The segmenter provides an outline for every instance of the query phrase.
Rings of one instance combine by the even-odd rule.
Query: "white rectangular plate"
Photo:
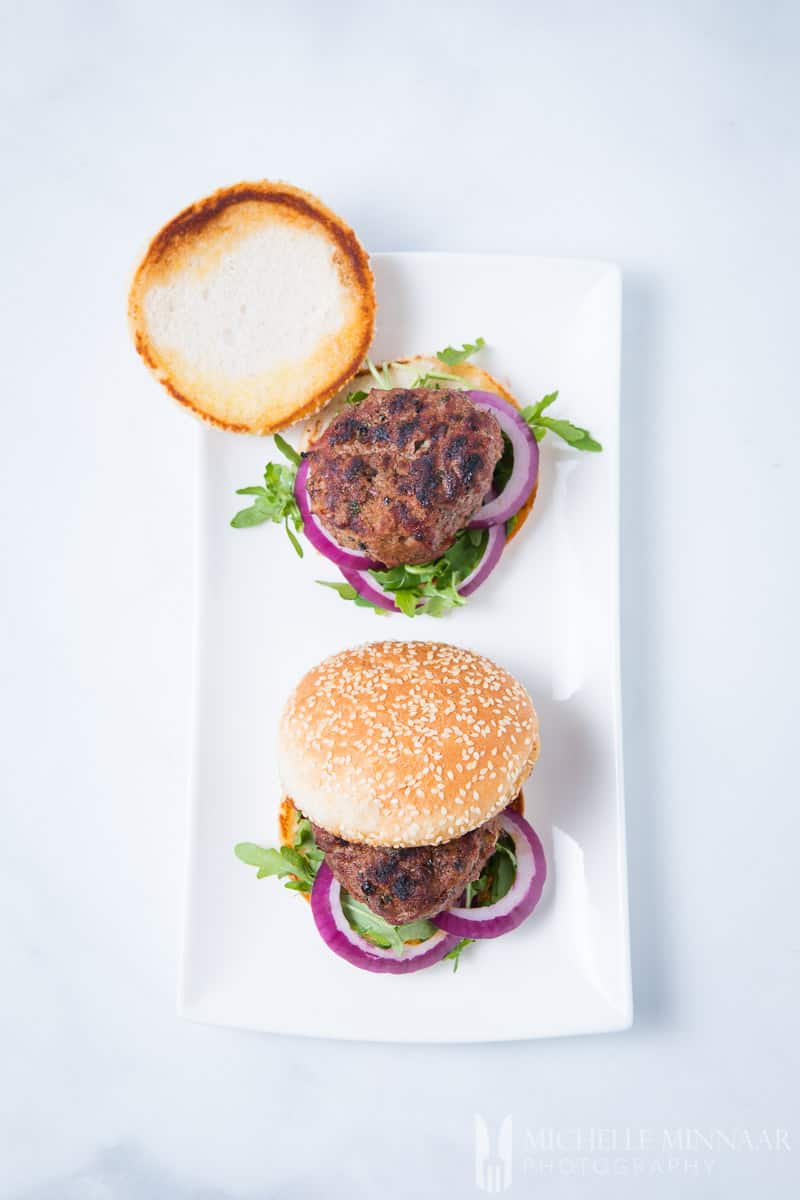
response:
[[[409,253],[373,255],[379,307],[375,359],[414,355],[483,335],[489,347],[478,360],[526,404],[560,388],[555,414],[588,427],[604,446],[603,454],[579,454],[549,435],[542,444],[539,492],[531,521],[508,549],[499,569],[464,609],[444,619],[380,617],[343,601],[313,580],[337,577],[334,569],[309,549],[301,563],[276,525],[234,532],[229,526],[238,487],[257,482],[267,459],[276,456],[271,441],[201,430],[196,698],[191,789],[191,831],[179,1013],[190,1019],[283,1033],[393,1041],[484,1041],[618,1030],[632,1019],[623,809],[618,631],[618,468],[620,275],[606,263],[521,257]],[[331,955],[316,933],[307,903],[272,879],[259,880],[232,853],[237,840],[275,844],[279,790],[275,751],[276,728],[284,700],[304,671],[339,648],[387,636],[450,641],[487,654],[519,675],[534,697],[541,723],[542,753],[525,793],[527,814],[542,838],[550,867],[545,895],[533,917],[514,934],[467,948],[455,975],[449,962],[410,976],[370,975]]]

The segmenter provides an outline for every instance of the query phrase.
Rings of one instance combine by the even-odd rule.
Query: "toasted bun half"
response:
[[[317,198],[287,184],[264,181],[225,188],[183,210],[154,237],[136,271],[129,296],[129,320],[137,351],[169,392],[200,417],[229,430],[259,434],[271,433],[317,410],[339,391],[361,366],[373,335],[375,312],[374,282],[366,254],[352,230]]]
[[[428,373],[454,375],[464,384],[441,382],[441,388],[462,386],[470,390],[485,390],[502,397],[519,410],[522,406],[508,389],[489,373],[471,362],[450,366],[443,363],[433,355],[420,355],[381,363],[380,372],[387,372],[392,387],[412,387],[416,380]],[[329,423],[345,404],[347,395],[358,390],[369,392],[376,384],[369,371],[361,369],[323,411],[310,417],[304,429],[303,447],[307,449],[321,434]],[[519,533],[535,502],[539,480],[518,514],[511,531],[507,536],[508,542]]]
[[[340,652],[311,670],[300,682],[286,705],[279,733],[279,765],[282,787],[297,809],[329,832],[354,842],[391,847],[433,845],[460,837],[504,809],[516,796],[538,757],[539,739],[537,715],[526,689],[509,672],[471,651],[440,643],[387,641]]]

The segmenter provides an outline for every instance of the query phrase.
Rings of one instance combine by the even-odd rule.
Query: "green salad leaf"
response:
[[[233,528],[247,528],[267,522],[282,523],[292,545],[299,557],[303,558],[303,550],[295,531],[300,532],[303,527],[302,519],[294,494],[295,478],[302,456],[283,438],[277,433],[273,438],[277,447],[289,461],[289,465],[269,462],[264,469],[264,485],[249,486],[237,490],[236,494],[253,497],[253,503],[248,507],[237,512],[230,522]]]
[[[465,362],[472,354],[476,353],[486,345],[485,340],[479,336],[473,344],[465,343],[460,350],[450,346],[436,353],[436,358],[446,365],[452,366]],[[418,375],[412,382],[411,387],[424,387],[431,386],[438,388],[444,383],[456,383],[463,391],[468,385],[463,377],[442,371],[432,370]]]
[[[356,900],[342,888],[341,895],[342,909],[351,927],[368,941],[377,946],[401,952],[405,943],[425,941],[436,932],[436,927],[431,921],[421,920],[395,926],[390,924],[362,902]]]
[[[448,365],[456,365],[462,363],[485,347],[486,343],[482,337],[477,337],[475,343],[465,343],[460,350],[448,345],[444,350],[437,352],[436,358]]]
[[[287,441],[278,432],[272,436],[276,446],[285,457],[296,467],[300,466],[302,459],[301,454]]]
[[[401,612],[412,618],[423,613],[435,617],[441,617],[447,612],[466,603],[465,599],[458,593],[457,588],[479,563],[485,550],[488,539],[487,530],[467,530],[460,532],[452,547],[436,560],[426,564],[406,564],[384,571],[369,572],[383,589],[390,593]],[[321,585],[334,589],[342,599],[354,602],[360,606],[382,611],[365,600],[350,585],[318,580]]]
[[[317,847],[310,822],[302,816],[297,822],[293,845],[279,848],[265,848],[250,842],[238,843],[234,848],[235,855],[244,863],[257,868],[257,879],[272,876],[287,879],[284,886],[291,890],[310,893],[320,865],[324,858],[324,852]],[[343,911],[351,927],[368,941],[379,947],[396,949],[400,953],[406,943],[425,941],[436,932],[436,926],[429,920],[419,920],[394,926],[342,889],[340,894]]]
[[[250,842],[238,843],[234,848],[235,854],[242,862],[257,868],[257,878],[275,876],[283,879],[286,888],[307,894],[311,892],[324,852],[316,845],[311,824],[306,817],[299,817],[292,847],[266,848]],[[392,925],[342,888],[340,892],[342,909],[351,927],[366,940],[381,948],[393,949],[401,953],[405,944],[425,941],[437,932],[437,926],[430,920],[417,920],[399,925]],[[477,907],[494,903],[509,892],[516,876],[516,859],[513,840],[506,833],[501,833],[493,853],[485,865],[480,877],[465,888],[465,907]],[[443,958],[453,962],[453,971],[457,971],[461,954],[475,939],[461,938]]]
[[[443,961],[453,960],[453,973],[457,972],[461,954],[466,947],[474,943],[476,939],[466,937],[459,940],[448,953],[444,955]]]
[[[535,405],[524,408],[520,413],[538,441],[542,440],[548,431],[552,432],[576,449],[591,452],[602,452],[602,445],[592,437],[587,429],[577,426],[566,420],[553,418],[545,414],[546,410],[557,400],[559,393],[556,391],[547,395]]]
[[[412,388],[433,386],[438,389],[442,382],[456,382],[462,391],[465,387],[465,381],[462,377],[442,372],[434,372],[428,371],[418,375],[411,383]]]
[[[392,362],[385,362],[382,367],[376,366],[369,357],[366,357],[363,367],[369,372],[380,390],[388,390],[392,388],[391,373]]]
[[[318,580],[316,582],[321,586],[326,587],[336,592],[342,599],[354,602],[357,606],[370,609],[378,615],[385,616],[389,615],[388,610],[373,605],[359,594],[353,586],[345,582],[341,582]]]
[[[509,835],[501,833],[492,856],[487,861],[479,878],[466,886],[463,903],[464,907],[481,907],[495,903],[507,894],[514,882],[516,875],[516,858],[513,841]],[[457,970],[461,952],[476,939],[462,938],[444,958],[453,960],[453,971]]]
[[[293,876],[283,885],[292,890],[310,893],[318,868],[324,857],[323,853],[316,845],[310,823],[306,818],[300,818],[297,823],[293,847],[284,846],[279,849],[261,847],[256,844],[247,842],[239,843],[234,847],[235,854],[242,862],[257,868],[257,878]]]
[[[516,859],[513,840],[506,833],[501,833],[496,844],[494,852],[485,865],[481,875],[478,879],[468,884],[465,890],[464,907],[480,907],[487,904],[493,904],[507,894],[513,884],[516,874]]]
[[[406,615],[412,617],[422,613],[439,618],[450,610],[464,605],[466,601],[457,591],[458,586],[475,568],[483,556],[488,538],[486,530],[463,530],[457,537],[453,545],[441,556],[428,564],[408,564],[385,571],[371,572],[384,589],[393,594],[398,607]]]

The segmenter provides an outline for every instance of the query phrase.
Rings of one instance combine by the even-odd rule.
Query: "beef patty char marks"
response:
[[[446,551],[481,506],[491,486],[492,476],[504,448],[499,424],[492,414],[475,407],[463,392],[420,388],[383,390],[373,389],[359,405],[350,405],[335,418],[307,454],[310,461],[307,486],[312,510],[332,537],[343,547],[358,550],[389,567],[431,561]]]
[[[375,847],[346,841],[311,823],[317,846],[326,854],[326,861],[336,879],[355,899],[363,901],[376,913],[394,925],[431,917],[453,906],[469,883],[478,878],[486,862],[493,852],[500,829],[499,817],[495,817],[472,831],[454,840],[437,845],[398,849]]]

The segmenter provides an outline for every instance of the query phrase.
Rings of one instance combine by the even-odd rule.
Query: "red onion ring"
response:
[[[465,598],[473,593],[488,577],[498,564],[504,548],[506,538],[504,524],[489,527],[487,543],[480,561],[459,586],[457,592]],[[342,567],[341,572],[346,580],[362,598],[375,606],[391,612],[399,612],[398,608],[390,593],[366,571]]]
[[[348,584],[365,600],[377,607],[392,612],[400,611],[393,599],[391,593],[382,588],[379,582],[371,577],[367,571],[357,570],[341,567],[341,572]]]
[[[376,973],[404,974],[421,970],[441,960],[459,940],[454,936],[440,930],[425,941],[415,945],[407,944],[401,956],[394,950],[374,946],[351,928],[342,908],[340,897],[341,887],[324,861],[320,866],[311,893],[311,909],[319,933],[329,948],[354,966]]]
[[[517,864],[515,881],[507,894],[493,904],[474,908],[458,907],[442,913],[432,920],[441,929],[460,938],[465,937],[480,939],[497,937],[518,927],[531,913],[540,899],[547,874],[546,860],[540,839],[528,822],[514,811],[506,809],[501,816],[501,827],[514,841]]]
[[[514,457],[512,472],[501,494],[487,500],[469,524],[469,528],[486,528],[496,524],[503,524],[518,512],[533,491],[538,477],[539,453],[538,444],[530,429],[518,410],[510,403],[496,394],[484,391],[468,391],[467,395],[476,407],[492,413],[511,443]]]
[[[468,597],[485,581],[497,565],[499,561],[505,546],[506,536],[504,522],[490,527],[488,531],[488,540],[481,559],[471,573],[462,581],[457,590],[461,596]]]
[[[309,459],[304,459],[298,467],[294,488],[294,494],[303,522],[304,533],[311,544],[323,555],[339,567],[348,567],[356,570],[381,569],[383,565],[365,556],[348,551],[339,546],[326,532],[311,510],[307,487],[307,477],[309,469]]]

